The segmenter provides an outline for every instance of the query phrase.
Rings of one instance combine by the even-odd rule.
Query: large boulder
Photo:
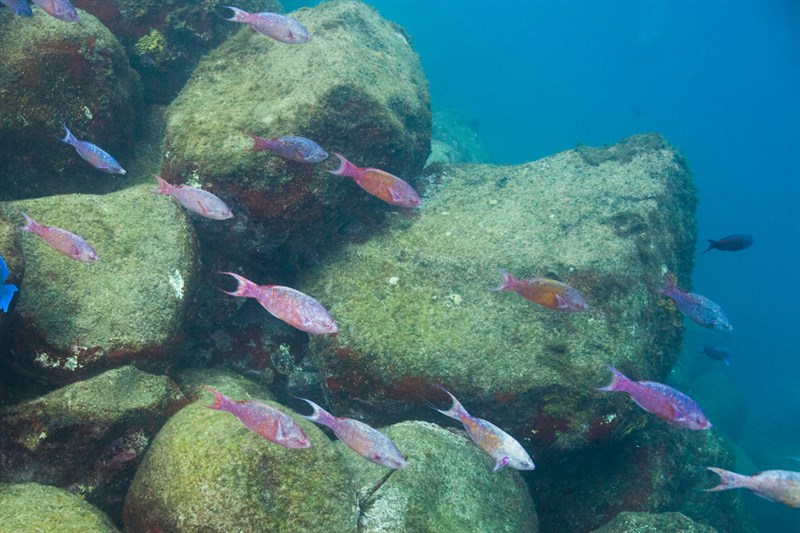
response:
[[[16,301],[14,334],[8,359],[17,371],[41,380],[59,384],[68,383],[132,361],[146,368],[166,368],[174,356],[174,349],[182,334],[196,280],[198,266],[194,233],[182,210],[167,198],[151,194],[152,185],[142,185],[106,195],[65,195],[10,202],[2,206],[7,218],[22,221],[19,211],[24,211],[40,223],[63,228],[78,234],[92,244],[101,259],[95,263],[81,263],[56,252],[35,234],[27,233],[20,236],[27,265],[25,284]]]
[[[593,533],[629,533],[633,532],[640,533],[716,533],[717,530],[709,526],[697,523],[678,512],[652,513],[628,512],[621,512],[608,523],[600,528],[593,531]]]
[[[174,97],[188,78],[200,57],[239,29],[238,25],[224,20],[215,9],[215,3],[192,0],[172,0],[168,2],[159,2],[135,0],[74,0],[74,5],[93,14],[109,28],[120,41],[131,59],[132,66],[142,75],[145,98],[151,102],[167,103]],[[280,3],[276,0],[241,0],[234,3],[240,8],[251,12],[266,11],[280,11]]]
[[[252,153],[249,132],[266,137],[301,135],[314,139],[329,151],[341,152],[356,165],[382,168],[408,179],[421,170],[430,149],[431,119],[427,86],[418,58],[402,29],[387,21],[361,2],[330,2],[289,13],[309,30],[313,38],[303,45],[287,45],[267,38],[246,27],[202,60],[187,85],[169,108],[164,146],[163,174],[176,181],[198,182],[228,201],[237,217],[233,226],[214,225],[201,232],[219,251],[275,266],[303,264],[314,259],[319,249],[329,244],[340,228],[358,217],[371,220],[388,210],[385,204],[360,189],[351,179],[328,174],[325,169],[336,168],[333,162],[312,165],[285,160],[264,152]]]
[[[311,439],[312,447],[307,449],[286,449],[264,439],[245,427],[231,414],[206,408],[210,402],[207,392],[202,399],[182,409],[160,431],[147,453],[128,492],[125,505],[125,532],[169,531],[174,533],[203,531],[292,532],[324,533],[354,531],[356,522],[356,497],[350,474],[340,452],[316,426],[287,408],[271,401],[264,402],[284,411],[296,420]],[[248,396],[235,394],[240,385],[226,381],[220,389],[236,400],[252,399]],[[205,383],[216,387],[216,381]]]
[[[408,468],[394,472],[383,484],[378,485],[389,471],[365,460],[339,442],[345,458],[353,471],[360,498],[360,521],[358,531],[366,533],[389,532],[403,533],[430,532],[482,532],[535,533],[539,529],[533,501],[519,472],[511,470],[492,472],[493,461],[461,432],[456,433],[427,422],[411,421],[396,424],[382,430],[398,447],[408,460]]]
[[[112,515],[121,517],[121,509],[126,489],[148,445],[162,425],[185,402],[182,393],[168,377],[147,374],[129,366],[107,372],[99,376],[64,387],[44,396],[0,410],[0,457],[5,458],[0,474],[0,481],[12,482],[33,481],[67,488]]]
[[[104,192],[120,188],[125,181],[93,168],[69,146],[58,141],[64,134],[62,123],[66,123],[76,136],[93,142],[112,154],[126,167],[141,100],[140,78],[131,68],[124,50],[109,30],[93,16],[81,11],[81,23],[69,24],[46,15],[38,9],[34,18],[15,17],[9,9],[0,9],[0,92],[3,104],[0,109],[0,200],[74,192]]]
[[[611,380],[602,363],[611,363],[636,377],[663,380],[678,354],[682,329],[682,317],[671,302],[657,293],[665,272],[673,272],[684,285],[689,278],[695,239],[694,188],[684,159],[658,135],[641,135],[607,148],[572,150],[520,166],[457,165],[433,168],[427,176],[434,184],[417,220],[398,216],[386,231],[363,244],[347,247],[298,280],[297,287],[325,304],[339,325],[338,336],[313,336],[310,345],[337,411],[369,418],[404,417],[421,404],[420,397],[445,400],[430,384],[444,384],[474,414],[493,421],[538,451],[556,454],[627,433],[650,415],[618,396],[594,391]],[[501,283],[498,266],[520,277],[545,276],[569,283],[585,296],[590,309],[579,313],[564,313],[543,308],[512,293],[489,291]]]
[[[110,521],[107,516],[84,501],[79,497],[59,488],[33,483],[23,483],[21,484],[0,484],[0,531],[12,533],[25,533],[29,532],[44,533],[117,533],[118,529]]]

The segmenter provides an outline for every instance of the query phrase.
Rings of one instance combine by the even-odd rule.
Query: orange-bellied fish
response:
[[[229,272],[218,272],[234,277],[239,284],[234,292],[222,291],[229,295],[256,299],[270,314],[296,328],[309,333],[320,334],[330,334],[338,332],[338,327],[329,313],[317,300],[299,291],[288,287],[276,285],[259,285],[239,275]]]
[[[587,309],[588,305],[578,291],[572,287],[561,282],[545,278],[517,279],[512,274],[500,269],[503,279],[501,285],[490,290],[497,291],[510,291],[518,293],[524,298],[546,308],[557,310],[575,312]]]
[[[255,152],[260,151],[267,150],[280,157],[304,163],[316,163],[324,160],[330,156],[319,144],[307,138],[298,136],[283,136],[275,138],[265,138],[250,134],[254,142],[253,146],[250,150]]]
[[[495,460],[493,471],[498,471],[506,466],[519,470],[533,470],[535,466],[530,456],[520,444],[510,435],[498,427],[486,420],[471,416],[455,397],[443,387],[436,386],[450,396],[453,403],[449,410],[441,410],[433,407],[439,412],[462,423],[467,433],[476,444]]]
[[[266,404],[251,400],[235,401],[206,385],[205,389],[214,396],[214,403],[207,408],[229,412],[242,422],[246,427],[265,439],[286,448],[299,449],[311,447],[310,439],[294,419],[283,412]]]
[[[168,183],[159,176],[153,175],[158,182],[159,186],[153,193],[172,196],[177,203],[190,210],[206,218],[217,220],[225,220],[233,217],[231,210],[219,197],[205,190],[184,185],[173,185]]]
[[[25,213],[21,212],[26,222],[24,226],[17,229],[39,235],[50,247],[73,259],[84,262],[95,262],[100,259],[90,244],[80,237],[66,230],[60,228],[42,225],[38,223]]]
[[[288,17],[272,12],[251,13],[232,6],[221,6],[219,7],[230,9],[234,15],[226,20],[247,24],[256,31],[263,35],[284,43],[293,44],[301,44],[309,41],[311,37],[307,30],[297,21]]]
[[[108,153],[99,147],[87,141],[78,140],[64,124],[63,126],[66,131],[65,136],[59,140],[74,147],[79,155],[97,169],[107,173],[124,175],[126,172],[116,160]]]
[[[408,463],[394,443],[386,435],[364,423],[353,419],[336,417],[331,414],[312,401],[302,398],[297,398],[308,403],[314,410],[312,415],[304,415],[307,419],[330,428],[338,438],[354,451],[366,459],[376,464],[393,469],[404,469]]]
[[[52,16],[63,21],[70,22],[75,22],[79,20],[79,16],[75,8],[69,0],[32,0],[33,2],[47,13]]]
[[[722,469],[713,467],[706,468],[720,476],[720,484],[712,488],[706,490],[706,492],[720,491],[739,488],[745,488],[766,499],[777,502],[793,508],[800,508],[800,472],[777,470],[764,471],[751,476],[742,475]]]
[[[420,205],[421,199],[415,190],[405,181],[394,175],[379,169],[358,167],[354,165],[338,153],[333,153],[340,161],[340,166],[335,170],[327,171],[335,175],[342,175],[353,178],[361,188],[387,203],[401,207],[416,207]]]
[[[596,389],[600,391],[618,391],[627,393],[635,403],[643,409],[676,426],[696,430],[707,430],[711,428],[711,424],[695,401],[679,391],[661,383],[649,381],[632,381],[612,366],[606,365],[613,375],[611,382],[608,386]]]

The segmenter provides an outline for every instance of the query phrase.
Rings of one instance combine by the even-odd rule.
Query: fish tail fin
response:
[[[304,401],[312,407],[313,411],[312,415],[302,415],[307,419],[311,421],[328,427],[335,430],[336,422],[335,417],[317,404],[305,398],[297,397],[297,399]]]
[[[159,175],[153,174],[151,175],[157,180],[158,184],[158,189],[151,191],[155,194],[159,194],[168,195],[172,189],[172,185],[167,182],[162,178]]]
[[[334,170],[329,170],[328,172],[335,175],[341,175],[355,178],[358,174],[358,168],[350,162],[340,154],[334,152],[333,155],[339,159],[340,163],[339,167]]]
[[[216,410],[228,410],[228,407],[234,402],[228,398],[224,395],[208,385],[203,388],[214,396],[214,403],[211,405],[207,405],[208,408]]]
[[[252,133],[247,134],[252,138],[253,142],[253,146],[248,151],[255,152],[261,151],[268,150],[269,148],[267,144],[267,139],[265,139]]]
[[[22,231],[25,231],[33,233],[37,233],[38,230],[42,228],[42,226],[34,220],[28,215],[24,212],[20,211],[20,213],[24,218],[26,224],[17,228]]]
[[[513,286],[517,279],[511,274],[502,268],[498,268],[498,272],[503,276],[503,280],[499,286],[489,290],[496,292],[505,291],[509,291],[513,290]]]
[[[450,409],[446,410],[442,410],[435,407],[433,408],[444,415],[459,421],[463,420],[466,417],[470,416],[463,406],[455,396],[446,389],[439,385],[434,385],[439,389],[447,394],[452,401],[452,405]]]
[[[720,483],[716,486],[709,489],[705,489],[705,492],[712,492],[740,488],[748,488],[750,478],[727,470],[713,467],[707,467],[707,470],[711,471],[720,476]]]
[[[659,290],[660,293],[666,295],[673,290],[677,289],[677,284],[675,276],[671,273],[667,273],[664,278],[664,284]]]
[[[237,22],[246,22],[247,16],[251,14],[234,6],[223,5],[218,7],[229,9],[233,12],[233,16],[229,18],[223,17],[225,20]]]
[[[607,386],[595,389],[598,391],[622,391],[626,390],[626,386],[631,380],[615,368],[609,365],[605,365],[612,373],[612,378],[611,382]]]
[[[13,297],[14,293],[18,291],[18,289],[15,285],[11,284],[8,284],[0,286],[0,308],[6,313],[8,312],[8,308]]]
[[[232,296],[243,297],[252,297],[254,293],[254,289],[256,284],[240,275],[230,272],[218,272],[218,274],[225,274],[234,277],[238,283],[236,290],[231,292],[220,289],[225,293]]]
[[[65,133],[64,137],[59,139],[61,141],[68,144],[72,145],[75,140],[76,142],[76,138],[74,136],[64,123],[62,123],[62,127],[64,128],[65,132]]]
[[[712,239],[707,239],[708,244],[708,248],[703,252],[699,255],[702,255],[713,249],[717,248],[717,241],[711,240]]]

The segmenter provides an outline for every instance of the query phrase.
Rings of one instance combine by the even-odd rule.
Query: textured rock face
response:
[[[610,148],[573,150],[517,167],[464,165],[442,167],[427,178],[435,184],[416,221],[399,216],[387,231],[364,244],[345,249],[300,281],[297,287],[325,304],[340,326],[338,337],[310,339],[327,387],[340,413],[349,408],[361,415],[406,416],[422,395],[431,398],[430,383],[440,383],[449,388],[474,415],[486,418],[515,435],[534,450],[555,454],[624,434],[649,416],[631,402],[593,390],[611,381],[603,363],[611,363],[638,378],[663,379],[678,353],[682,329],[681,317],[672,304],[657,293],[666,270],[688,279],[695,240],[694,189],[683,158],[657,135],[632,137]],[[498,266],[520,277],[544,276],[566,282],[584,294],[589,310],[572,314],[544,309],[514,293],[489,291],[501,282]]]
[[[8,203],[2,207],[7,218],[22,221],[18,211],[24,211],[40,223],[66,229],[81,236],[92,244],[101,260],[93,264],[77,262],[55,251],[36,235],[27,233],[20,236],[27,265],[26,281],[18,296],[14,332],[9,358],[16,369],[40,380],[64,384],[133,361],[148,367],[166,367],[173,356],[172,349],[183,331],[185,317],[196,278],[197,264],[193,231],[182,211],[169,199],[151,194],[152,185],[134,187],[104,196],[84,195],[54,196]]]
[[[492,460],[464,436],[426,422],[413,421],[400,423],[381,430],[388,435],[408,459],[409,467],[397,471],[370,496],[370,492],[388,471],[363,459],[340,443],[344,455],[351,467],[360,496],[360,530],[366,533],[391,531],[396,533],[472,531],[533,533],[539,530],[533,502],[519,473],[510,470],[492,473]]]
[[[695,522],[680,513],[675,512],[659,513],[647,513],[621,512],[609,523],[594,531],[594,533],[629,533],[633,532],[642,533],[716,533],[716,529]]]
[[[471,121],[454,111],[438,111],[433,114],[433,136],[431,146],[431,153],[426,162],[426,166],[436,163],[450,164],[455,163],[486,163],[491,161],[487,149],[479,135],[477,123]]]
[[[356,497],[349,472],[338,449],[316,426],[287,408],[270,401],[264,402],[284,411],[298,421],[313,443],[309,449],[286,449],[267,441],[246,428],[231,414],[206,408],[210,395],[206,393],[203,399],[186,407],[170,419],[151,445],[128,493],[125,505],[125,532],[169,531],[177,533],[193,531],[310,532],[355,531],[356,513]],[[250,399],[245,396],[232,396],[237,400]]]
[[[118,532],[107,516],[78,497],[64,490],[34,483],[0,484],[0,531],[7,532],[68,533],[114,533]]]
[[[152,0],[74,0],[74,5],[94,15],[109,28],[125,47],[133,66],[141,75],[147,100],[167,104],[177,93],[202,55],[219,44],[240,27],[223,19],[216,10],[216,2],[189,0],[175,0],[168,2]],[[236,2],[237,7],[251,12],[264,11],[280,11],[280,4],[275,0],[243,0]]]
[[[107,372],[94,378],[64,387],[42,397],[0,410],[0,476],[0,481],[34,481],[67,488],[114,516],[120,514],[126,488],[149,443],[166,420],[184,401],[182,393],[168,377],[147,374],[132,367],[125,367]]]
[[[0,95],[3,103],[0,112],[0,200],[72,192],[105,192],[119,187],[125,182],[95,169],[77,155],[72,147],[59,142],[54,136],[63,137],[62,122],[67,124],[75,135],[97,144],[116,157],[125,168],[141,99],[139,76],[132,70],[122,47],[108,30],[94,16],[81,12],[81,23],[68,24],[39,12],[31,19],[14,16],[7,8],[0,11]]]
[[[408,179],[422,169],[430,147],[431,119],[427,86],[417,57],[400,28],[380,18],[376,12],[359,2],[332,2],[290,13],[311,32],[312,41],[298,46],[278,43],[246,28],[203,59],[190,80],[168,111],[163,168],[164,175],[175,181],[197,181],[226,200],[237,216],[232,227],[206,227],[202,235],[228,254],[281,265],[294,265],[314,258],[321,245],[329,245],[339,228],[357,218],[372,219],[388,210],[386,205],[362,190],[350,179],[326,173],[336,166],[331,160],[314,165],[285,160],[264,152],[252,153],[249,132],[265,137],[300,135],[313,139],[331,152],[340,152],[356,165],[378,167]]]

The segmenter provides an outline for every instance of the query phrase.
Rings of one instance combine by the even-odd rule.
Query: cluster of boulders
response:
[[[648,133],[602,148],[580,147],[520,166],[491,166],[474,124],[449,112],[432,118],[426,80],[408,34],[359,1],[336,1],[291,13],[313,36],[306,45],[288,46],[223,20],[207,3],[77,0],[82,22],[71,25],[35,12],[30,20],[0,9],[0,251],[18,288],[7,314],[0,313],[0,531],[562,531],[625,531],[644,523],[661,531],[752,531],[737,494],[698,495],[704,466],[734,467],[734,455],[719,434],[688,433],[665,425],[620,397],[595,392],[610,379],[604,363],[614,364],[634,377],[665,380],[680,350],[682,327],[679,311],[656,292],[666,271],[688,281],[695,242],[695,192],[685,160],[662,137]],[[250,135],[304,135],[359,165],[384,169],[406,179],[424,198],[416,210],[394,209],[362,191],[351,179],[329,174],[335,163],[304,164],[250,151]],[[221,294],[220,269],[297,288],[321,301],[338,321],[339,335],[310,337],[270,317],[260,306]],[[474,415],[490,420],[520,440],[538,464],[534,472],[492,471],[492,460],[426,403],[446,404],[436,384],[447,386]],[[308,408],[289,395],[309,396],[336,415],[357,418],[385,431],[407,457],[409,466],[392,474],[364,460],[303,417]],[[206,408],[211,399],[202,386],[212,386],[236,400],[257,399],[284,410],[311,438],[311,449],[290,451],[265,441],[228,414]],[[588,311],[572,314],[551,312],[511,294],[489,291],[501,282],[500,268],[522,277],[545,276],[571,284],[587,298]],[[172,182],[201,186],[224,199],[235,213],[231,220],[206,220],[155,194],[152,171]],[[55,252],[34,235],[18,232],[21,211],[46,224],[71,230],[91,242],[101,260],[85,265]],[[59,141],[63,124],[114,153],[129,173],[124,177],[101,174]],[[274,1],[240,1],[243,10],[276,9]]]

